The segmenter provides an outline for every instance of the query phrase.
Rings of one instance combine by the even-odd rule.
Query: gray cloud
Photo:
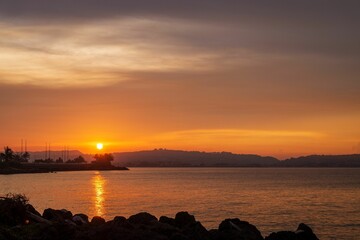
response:
[[[309,0],[299,1],[277,0],[269,1],[247,0],[226,0],[222,1],[212,0],[203,0],[197,1],[185,0],[181,1],[167,0],[155,0],[151,1],[143,0],[83,0],[79,1],[65,0],[58,1],[36,0],[4,0],[0,2],[1,15],[9,17],[43,19],[78,19],[85,18],[89,19],[98,18],[105,18],[117,16],[158,16],[187,18],[226,20],[245,20],[258,23],[264,20],[272,20],[287,25],[293,23],[307,23],[311,25],[317,25],[327,23],[352,22],[354,18],[359,19],[357,12],[359,6],[359,2],[354,0],[343,1],[331,0],[323,0],[313,1]]]
[[[238,74],[242,75],[246,67],[256,67],[267,72],[272,68],[278,69],[282,66],[290,66],[294,73],[302,71],[314,72],[313,82],[321,86],[326,79],[329,87],[350,86],[356,85],[360,60],[360,32],[356,30],[360,22],[360,17],[357,11],[358,1],[265,1],[217,1],[213,0],[201,1],[115,1],[109,0],[99,1],[93,0],[75,1],[65,0],[59,1],[31,0],[6,0],[0,2],[0,17],[3,21],[0,33],[8,37],[0,39],[0,47],[23,52],[37,52],[44,55],[60,55],[50,58],[57,62],[48,67],[48,62],[42,63],[39,55],[35,55],[39,61],[35,62],[34,66],[69,72],[79,72],[79,76],[89,71],[91,75],[103,78],[111,78],[111,83],[120,79],[117,75],[110,76],[114,70],[126,75],[134,69],[123,69],[124,66],[149,67],[155,61],[181,66],[181,69],[171,69],[166,71],[179,72],[190,66],[189,72],[207,65],[209,72],[224,72],[238,68]],[[69,64],[60,64],[56,61],[68,57]],[[120,53],[122,48],[127,49],[127,54]],[[92,64],[91,71],[84,67]],[[310,82],[303,79],[297,79],[301,82]],[[103,67],[104,63],[111,63],[111,70],[109,64]],[[57,70],[49,73],[57,75]],[[277,75],[273,73],[271,82]],[[326,74],[335,70],[335,74]]]
[[[143,0],[139,1],[93,0],[73,1],[67,0],[57,1],[35,0],[6,0],[0,2],[0,18],[13,24],[28,25],[35,27],[39,25],[64,24],[99,24],[103,21],[111,19],[128,18],[149,19],[163,24],[159,27],[156,23],[140,26],[125,33],[117,31],[102,37],[110,42],[123,41],[155,41],[160,44],[165,41],[175,44],[180,44],[199,49],[203,48],[224,50],[238,48],[254,48],[258,51],[296,54],[300,53],[323,54],[332,57],[350,57],[359,60],[360,50],[360,32],[356,30],[360,24],[360,16],[357,11],[360,6],[359,1],[339,1],[331,0],[309,1],[279,1],[237,1],[233,0],[219,1],[214,0],[200,1],[171,1],[161,0],[149,1]],[[183,28],[176,23],[180,22],[187,27]],[[118,26],[121,31],[122,26]]]
[[[360,30],[359,1],[319,0],[276,0],[268,1],[246,0],[180,0],[57,0],[0,0],[0,110],[7,116],[0,119],[0,125],[7,126],[1,134],[14,137],[14,133],[31,135],[35,131],[40,137],[46,133],[61,136],[70,126],[80,136],[86,133],[95,126],[104,126],[103,130],[123,136],[123,132],[136,132],[147,135],[147,131],[159,132],[206,128],[217,129],[229,128],[240,129],[307,129],[332,133],[332,140],[339,136],[339,142],[351,139],[346,137],[340,138],[349,127],[353,139],[358,139],[359,133],[356,127],[359,120],[360,98]]]

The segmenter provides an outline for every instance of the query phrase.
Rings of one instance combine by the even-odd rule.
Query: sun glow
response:
[[[102,150],[103,148],[103,144],[101,143],[97,143],[96,147],[98,150]]]

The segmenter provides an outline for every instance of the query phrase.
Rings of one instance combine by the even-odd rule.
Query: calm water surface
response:
[[[163,215],[173,217],[177,212],[185,210],[192,214],[208,228],[216,228],[223,218],[236,217],[249,222],[257,226],[264,236],[268,235],[271,231],[288,230],[295,230],[298,224],[302,222],[309,224],[321,239],[360,239],[360,169],[308,169],[244,168],[133,168],[129,171],[87,172],[69,172],[42,174],[31,174],[0,176],[0,195],[10,192],[26,194],[35,208],[42,211],[46,208],[67,209],[75,213],[84,213],[90,216],[99,215],[109,220],[118,214],[127,217],[141,211],[147,211],[159,217]]]

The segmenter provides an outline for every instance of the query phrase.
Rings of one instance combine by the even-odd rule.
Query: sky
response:
[[[61,149],[65,146],[92,154],[98,141],[104,143],[104,151],[129,151],[158,148],[209,151],[226,151],[274,156],[281,159],[310,154],[341,154],[360,153],[360,27],[359,1],[309,0],[296,1],[286,0],[257,1],[223,0],[176,1],[172,0],[76,0],[1,0],[0,6],[0,145],[19,150],[22,138],[27,140],[28,150],[43,150],[48,142],[54,150]]]

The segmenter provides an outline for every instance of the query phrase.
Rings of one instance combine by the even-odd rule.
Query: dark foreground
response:
[[[27,199],[20,195],[0,198],[0,240],[61,240],[65,239],[84,240],[116,240],[114,239],[129,240],[234,240],[316,240],[318,239],[309,226],[302,223],[298,226],[297,231],[284,231],[271,234],[264,238],[256,227],[247,222],[237,219],[226,219],[220,223],[218,229],[208,230],[203,227],[194,217],[186,212],[179,212],[174,219],[163,216],[158,219],[154,216],[148,213],[139,213],[128,218],[117,216],[112,220],[107,222],[100,217],[93,217],[90,222],[86,215],[82,214],[73,214],[69,211],[65,210],[60,210],[46,209],[42,215],[35,210],[34,207],[27,203]]]
[[[0,174],[13,174],[36,173],[46,173],[53,172],[76,171],[95,171],[93,170],[99,171],[122,170],[130,170],[125,167],[117,167],[110,165],[105,165],[105,166],[94,164],[68,164],[42,163],[38,164],[32,163],[23,163],[16,166],[11,166],[0,168]]]

